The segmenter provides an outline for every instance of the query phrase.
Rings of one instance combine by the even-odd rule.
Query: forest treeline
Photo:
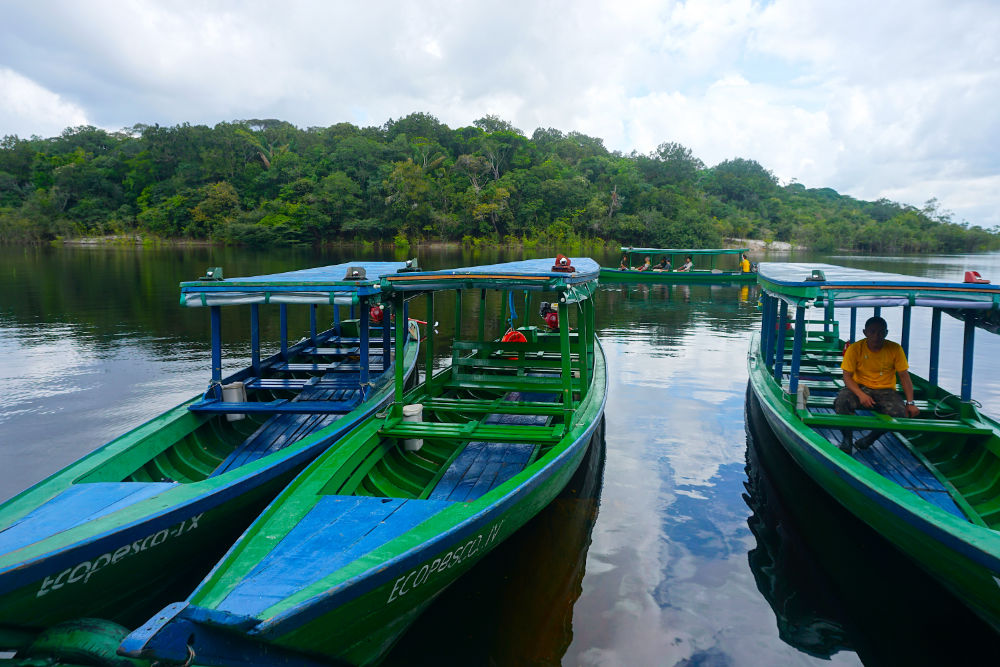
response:
[[[885,200],[860,201],[827,188],[809,189],[797,183],[781,186],[771,172],[752,159],[734,158],[709,168],[680,143],[665,142],[650,154],[610,152],[600,138],[541,127],[528,136],[502,119],[490,115],[454,130],[427,113],[415,113],[374,128],[347,124],[301,129],[280,120],[245,120],[215,125],[137,126],[116,133],[89,126],[70,128],[55,138],[5,136],[0,143],[0,243],[42,243],[61,238],[106,235],[139,235],[152,239],[191,239],[252,246],[392,241],[400,245],[430,241],[535,245],[598,242],[661,247],[719,247],[725,238],[752,238],[793,242],[818,250],[962,252],[1000,248],[1000,237],[995,231],[955,221],[931,199],[921,208]]]

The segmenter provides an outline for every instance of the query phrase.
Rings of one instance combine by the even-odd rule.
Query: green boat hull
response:
[[[981,617],[1000,632],[1000,534],[988,527],[978,525],[946,512],[883,477],[843,452],[800,420],[792,403],[767,371],[760,353],[759,336],[755,336],[751,345],[749,360],[750,384],[771,429],[791,457],[812,479],[845,508],[866,523],[945,586]],[[998,438],[994,435],[990,440],[995,444]]]
[[[602,267],[600,271],[600,281],[605,282],[682,284],[703,283],[709,284],[722,283],[756,283],[758,274],[752,272],[746,273],[735,271],[714,272],[697,270],[688,272],[646,271],[624,270]]]
[[[165,604],[190,591],[277,494],[314,458],[330,447],[349,428],[392,399],[393,385],[384,381],[368,400],[333,423],[257,460],[215,476],[180,484],[150,484],[137,480],[133,471],[143,471],[149,460],[192,440],[193,435],[214,418],[192,413],[186,407],[201,397],[196,397],[150,420],[3,504],[4,527],[11,528],[62,495],[88,491],[101,486],[133,486],[140,496],[150,487],[149,497],[111,512],[98,512],[94,518],[46,535],[44,523],[37,531],[42,538],[0,556],[0,648],[21,649],[46,628],[84,617],[105,619],[129,627],[137,626]],[[419,344],[411,340],[407,343],[404,365],[408,379],[414,371]],[[186,449],[184,455],[172,456],[176,469],[199,462]],[[223,428],[255,430],[258,422],[246,419],[247,426],[227,426],[223,416],[216,433]],[[210,448],[207,438],[195,437],[198,447]],[[207,463],[209,471],[218,462]],[[234,437],[244,437],[235,429]]]
[[[589,436],[585,446],[577,448],[550,479],[529,493],[507,510],[493,513],[489,521],[477,523],[437,549],[422,555],[422,559],[402,572],[389,576],[375,589],[331,611],[299,629],[274,639],[274,643],[293,650],[330,656],[331,645],[342,646],[332,657],[354,664],[369,664],[376,661],[390,649],[413,622],[442,592],[551,502],[556,497],[576,471],[594,439],[600,438],[602,425]]]

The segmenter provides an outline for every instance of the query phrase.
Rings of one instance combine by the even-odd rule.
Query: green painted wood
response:
[[[520,346],[516,363],[507,344],[457,341],[456,359],[469,359],[439,372],[404,395],[397,387],[396,404],[423,404],[423,422],[405,422],[397,412],[369,418],[298,476],[255,522],[189,598],[191,619],[207,614],[225,627],[226,637],[244,638],[250,645],[308,653],[328,660],[362,664],[376,662],[415,618],[443,590],[551,501],[574,473],[594,437],[601,437],[607,386],[605,358],[592,326],[592,308],[585,304],[577,316],[578,336],[570,336],[568,304],[560,304],[560,334],[527,333],[530,342]],[[278,586],[288,594],[264,608],[251,611],[252,623],[238,615],[253,592],[242,585],[279,546],[307,516],[315,524],[314,508],[327,497],[376,496],[387,502],[438,502],[425,500],[470,443],[487,443],[492,451],[482,475],[489,475],[505,442],[515,444],[523,460],[526,445],[531,447],[525,468],[478,498],[436,506],[427,518],[344,564],[316,549],[309,562],[310,573],[295,586]],[[329,540],[329,553],[341,553],[336,529],[327,536],[312,534],[311,544]],[[543,369],[552,377],[529,375],[541,359],[558,361],[558,366]],[[419,451],[404,447],[405,439],[423,439]],[[200,634],[197,624],[192,629],[197,653]],[[520,416],[539,416],[514,424]],[[370,534],[353,528],[351,534]],[[394,521],[389,514],[379,521]],[[243,634],[253,625],[252,636]]]
[[[886,416],[818,414],[810,410],[829,409],[833,397],[809,396],[806,410],[795,410],[794,400],[770,374],[763,360],[759,336],[753,338],[749,358],[750,388],[773,432],[798,465],[834,498],[936,577],[985,620],[1000,630],[1000,474],[1000,423],[980,413],[975,406],[910,373],[921,414],[916,418],[893,418]],[[836,446],[841,428],[872,429],[889,432],[951,499],[963,515],[950,512],[861,462],[866,457],[847,455]],[[882,296],[896,298],[901,291],[915,289],[906,276],[887,276],[888,285],[881,285],[879,275],[851,270],[842,276],[831,270],[825,275],[837,293],[837,307],[853,295],[877,302]],[[804,355],[807,370],[820,380],[803,379],[799,385],[835,390],[842,386],[838,361],[843,344],[830,333],[812,336],[815,346]],[[783,283],[777,278],[790,270],[802,274],[802,267],[784,267],[762,285],[768,294],[794,300],[823,291],[823,284]],[[952,299],[980,299],[976,286],[924,285],[929,293],[935,291]],[[912,301],[905,299],[896,304],[902,306]],[[830,312],[822,301],[817,305]]]

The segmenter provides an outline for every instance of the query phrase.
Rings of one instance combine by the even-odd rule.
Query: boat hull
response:
[[[773,433],[798,466],[842,506],[866,523],[950,590],[982,618],[1000,632],[1000,536],[994,531],[973,524],[940,510],[859,463],[801,422],[775,382],[767,372],[759,354],[759,337],[754,336],[749,359],[751,388]],[[863,566],[863,556],[859,556],[859,566]]]
[[[319,653],[355,664],[369,664],[384,655],[412,623],[438,595],[551,502],[565,486],[576,471],[595,438],[601,438],[602,419],[566,452],[565,458],[544,477],[531,486],[520,489],[501,505],[493,507],[448,535],[446,539],[429,543],[392,568],[371,578],[361,586],[370,590],[297,628],[271,640],[275,643],[296,650]],[[331,646],[347,646],[342,650],[330,651]]]
[[[662,283],[666,284],[717,283],[755,283],[757,279],[757,273],[696,271],[686,272],[673,271],[669,272],[624,270],[607,268],[602,267],[600,271],[600,281],[608,282]]]
[[[114,450],[181,425],[194,418],[186,408],[191,400],[157,417],[8,502],[7,508],[13,517],[4,530],[13,529],[40,513],[54,514],[45,504],[62,499],[64,508],[73,505],[75,491],[93,503],[104,487],[150,491],[145,498],[114,512],[97,511],[94,519],[51,532],[42,520],[31,531],[35,535],[14,544],[0,572],[0,648],[20,648],[40,631],[59,623],[83,617],[101,618],[133,628],[162,606],[191,590],[263,509],[308,463],[334,444],[355,425],[392,400],[392,383],[388,383],[361,405],[323,429],[280,451],[218,476],[187,484],[130,482],[120,484],[72,483],[88,474],[90,460],[101,466],[105,450],[118,455]],[[414,372],[418,343],[410,343],[405,361],[407,378]],[[38,497],[48,498],[24,515],[24,509]],[[111,506],[128,501],[111,496],[103,504]]]
[[[385,547],[393,555],[374,557],[353,576],[345,577],[317,595],[277,611],[250,617],[198,605],[197,600],[219,598],[211,591],[197,590],[189,602],[170,606],[132,634],[122,645],[123,654],[138,658],[183,659],[186,644],[195,647],[197,664],[228,666],[282,664],[312,665],[320,661],[373,664],[382,658],[416,618],[445,589],[544,508],[562,491],[579,467],[594,440],[603,437],[607,384],[603,352],[596,342],[594,372],[590,391],[576,414],[569,433],[535,464],[489,493],[469,502],[454,502]],[[326,480],[331,473],[320,459],[301,475],[266,513],[279,514],[283,498],[312,476]],[[339,451],[349,451],[352,438],[362,438],[371,424],[362,424]],[[226,578],[224,563],[206,581]],[[229,556],[241,547],[239,542]]]

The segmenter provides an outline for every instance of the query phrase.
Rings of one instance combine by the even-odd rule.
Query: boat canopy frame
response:
[[[937,386],[939,366],[941,313],[945,312],[964,321],[963,356],[960,397],[963,404],[971,401],[975,330],[993,319],[983,315],[1000,312],[1000,286],[986,283],[968,283],[865,270],[826,264],[798,263],[761,263],[757,278],[762,290],[761,347],[769,373],[781,386],[787,336],[779,335],[790,324],[789,307],[794,308],[794,329],[788,395],[794,397],[798,394],[799,372],[805,339],[806,311],[812,307],[825,309],[823,336],[839,340],[839,328],[833,317],[834,308],[850,308],[849,342],[855,342],[858,308],[871,307],[875,316],[880,316],[883,307],[902,307],[903,317],[900,345],[908,356],[912,307],[932,307],[931,337],[928,382]]]
[[[369,353],[371,345],[368,309],[375,305],[383,305],[380,280],[388,274],[415,270],[416,260],[403,262],[356,261],[273,274],[223,279],[221,267],[208,269],[207,276],[218,276],[180,283],[180,303],[185,307],[209,307],[211,324],[211,378],[201,401],[192,404],[189,409],[196,412],[228,413],[317,411],[305,402],[276,401],[268,403],[222,401],[222,345],[221,306],[250,306],[251,366],[229,378],[232,382],[259,375],[267,363],[287,360],[297,352],[309,346],[315,349],[320,343],[318,306],[332,307],[331,336],[340,339],[344,334],[344,322],[357,320],[360,396],[363,401],[370,387]],[[261,360],[260,305],[278,305],[280,345],[278,353],[266,360]],[[288,305],[305,305],[309,307],[310,333],[307,339],[290,347],[288,333]],[[391,352],[390,328],[383,325],[381,344],[384,360]],[[344,406],[333,406],[339,412]]]
[[[487,291],[499,291],[504,293],[498,321],[512,331],[515,314],[515,293],[522,292],[524,313],[530,312],[532,292],[555,292],[558,298],[559,343],[551,349],[560,353],[559,376],[560,412],[565,413],[564,430],[570,427],[570,417],[587,391],[590,371],[594,362],[595,311],[591,296],[597,291],[600,266],[591,258],[568,258],[565,265],[557,265],[562,256],[555,260],[528,260],[489,265],[384,276],[381,281],[383,295],[398,309],[406,299],[423,295],[426,300],[427,323],[426,328],[424,386],[428,396],[434,395],[435,376],[432,371],[435,336],[435,294],[442,291],[455,291],[455,337],[453,348],[489,356],[501,351],[516,355],[507,362],[513,367],[524,361],[526,352],[539,350],[538,342],[506,342],[486,341]],[[479,290],[477,341],[460,341],[463,291]],[[404,387],[403,378],[397,367],[394,402],[387,417],[387,430],[414,429],[401,424]],[[577,363],[573,365],[570,330],[570,305],[578,305],[577,321]],[[532,382],[539,378],[518,376],[509,389],[539,390]],[[490,434],[491,439],[503,439],[502,428],[494,428]],[[397,355],[401,354],[399,339],[400,323],[397,319]],[[443,430],[444,424],[433,426]],[[531,413],[539,412],[536,405]]]

